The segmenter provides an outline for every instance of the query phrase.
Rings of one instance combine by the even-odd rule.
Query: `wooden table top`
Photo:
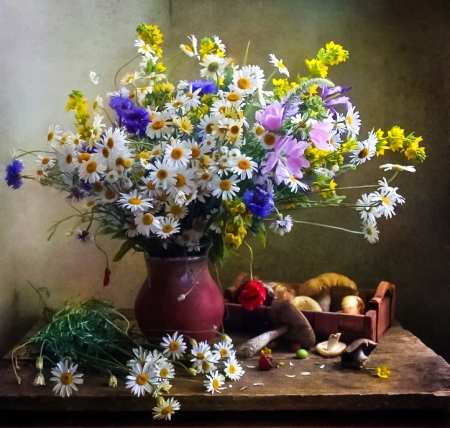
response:
[[[239,381],[226,383],[227,388],[219,394],[206,393],[202,383],[204,375],[193,377],[177,376],[169,395],[175,397],[181,404],[181,410],[174,415],[175,419],[184,412],[220,414],[246,412],[267,412],[282,413],[320,411],[332,412],[389,411],[450,411],[450,365],[409,332],[397,324],[388,330],[371,355],[366,369],[359,370],[343,368],[340,363],[340,357],[326,358],[311,350],[308,359],[302,360],[294,358],[294,354],[274,351],[275,362],[284,362],[283,366],[264,372],[257,369],[257,356],[240,360],[246,373]],[[32,385],[36,372],[33,360],[19,361],[22,384],[17,384],[10,361],[3,359],[0,363],[0,411],[19,412],[27,411],[68,412],[149,412],[155,403],[151,397],[134,397],[126,387],[124,379],[119,379],[118,388],[109,388],[107,378],[84,375],[84,383],[74,395],[64,399],[53,394],[49,370],[43,369],[48,385],[36,388]],[[385,364],[392,373],[387,380],[376,376],[376,368]]]

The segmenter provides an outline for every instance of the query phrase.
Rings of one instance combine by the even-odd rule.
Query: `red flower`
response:
[[[266,297],[266,289],[262,283],[258,281],[248,281],[245,285],[239,295],[238,299],[242,306],[247,309],[252,310],[257,307],[262,305]]]
[[[260,356],[258,363],[258,369],[262,371],[268,371],[272,369],[274,367],[273,356],[271,353],[267,353],[269,354],[264,354]]]
[[[105,270],[103,284],[104,286],[108,286],[110,282],[110,276],[111,272],[108,267]]]

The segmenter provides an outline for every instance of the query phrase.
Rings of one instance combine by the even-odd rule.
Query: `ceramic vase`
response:
[[[148,275],[137,296],[135,303],[135,315],[138,326],[144,335],[149,338],[158,339],[167,334],[172,334],[176,331],[190,338],[200,341],[209,341],[216,335],[222,323],[224,311],[224,302],[222,293],[210,274],[208,262],[206,256],[159,258],[145,255]]]

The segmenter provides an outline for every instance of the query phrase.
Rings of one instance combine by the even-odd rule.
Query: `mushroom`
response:
[[[285,283],[277,282],[268,282],[267,285],[271,287],[274,293],[276,299],[281,300],[285,300],[292,301],[296,295],[296,292],[294,288],[290,285]]]
[[[299,286],[297,290],[297,295],[307,296],[311,297],[319,303],[323,311],[336,311],[340,310],[339,305],[345,295],[357,295],[358,292],[356,284],[346,276],[334,273],[324,273],[301,284]]]
[[[330,335],[328,340],[320,343],[316,345],[317,352],[324,356],[331,357],[337,356],[341,354],[344,350],[346,348],[346,344],[342,342],[338,342],[342,333],[337,333]]]
[[[342,312],[346,314],[356,315],[360,315],[364,314],[365,304],[364,306],[364,301],[358,296],[351,295],[349,296],[345,296],[342,300],[341,304]]]
[[[274,325],[275,329],[264,333],[246,342],[237,348],[237,355],[243,357],[250,357],[263,348],[270,342],[278,337],[283,336],[293,345],[299,346],[302,348],[309,348],[313,346],[316,340],[314,332],[306,317],[289,302],[285,301],[274,300],[270,309],[270,315]]]
[[[361,369],[365,367],[371,353],[376,347],[377,343],[372,341],[368,339],[357,339],[346,347],[346,349],[342,352],[341,357],[341,365],[345,367],[356,368]]]
[[[304,296],[297,296],[292,299],[291,304],[292,304],[300,311],[304,310],[309,311],[322,311],[322,309],[318,302],[311,298],[312,297]]]

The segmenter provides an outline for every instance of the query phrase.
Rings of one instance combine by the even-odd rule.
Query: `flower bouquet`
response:
[[[405,202],[386,178],[382,178],[370,193],[353,202],[347,202],[336,181],[340,175],[390,151],[402,154],[410,161],[422,162],[425,158],[424,148],[420,146],[421,138],[396,126],[386,132],[380,129],[370,131],[366,137],[360,137],[361,120],[347,93],[351,88],[336,85],[327,77],[329,68],[349,59],[347,50],[332,41],[318,51],[317,57],[306,61],[304,75],[292,80],[284,61],[271,54],[268,59],[272,72],[267,78],[261,66],[247,64],[248,48],[241,66],[227,55],[226,46],[218,36],[206,37],[198,41],[194,34],[188,37],[189,43],[180,45],[180,54],[199,64],[199,74],[173,84],[162,61],[162,35],[157,26],[142,24],[137,27],[136,55],[137,71],[123,73],[116,88],[106,91],[106,98],[98,96],[90,105],[78,89],[69,94],[66,110],[75,112],[75,130],[62,130],[58,125],[50,124],[43,151],[18,151],[7,168],[6,181],[14,190],[22,186],[22,179],[32,179],[65,192],[67,201],[74,207],[78,239],[87,240],[105,234],[125,241],[113,260],[120,260],[129,250],[142,251],[157,257],[207,254],[211,263],[223,262],[232,251],[240,247],[249,233],[258,234],[265,243],[267,226],[278,235],[289,233],[296,222],[301,223],[300,209],[319,206],[349,206],[362,221],[361,229],[355,230],[372,243],[378,240],[377,220],[392,217],[396,206]],[[386,163],[381,168],[385,170],[414,172],[414,167]],[[23,156],[33,157],[35,162],[30,172],[24,173]],[[91,81],[97,85],[103,80],[101,75],[91,71]],[[58,221],[49,231],[51,237],[62,221]]]

